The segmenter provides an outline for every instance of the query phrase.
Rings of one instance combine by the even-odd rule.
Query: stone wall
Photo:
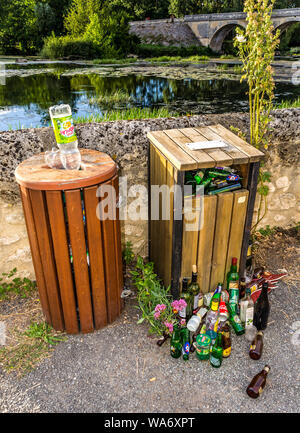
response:
[[[232,125],[246,132],[249,128],[248,115],[240,113],[230,113],[219,115],[201,115],[188,117],[131,121],[110,122],[78,125],[76,129],[81,147],[101,150],[113,157],[120,166],[120,174],[128,177],[128,187],[137,184],[147,185],[148,141],[146,136],[148,131],[165,129],[191,127],[220,123],[228,128]],[[0,132],[0,273],[5,272],[17,267],[21,275],[34,276],[25,224],[17,186],[14,179],[14,170],[20,162],[36,153],[50,149],[55,143],[54,135],[51,128],[43,128],[18,131]],[[269,207],[268,213],[261,225],[290,227],[300,221],[300,109],[277,110],[273,113],[271,146],[267,156],[266,169],[272,173],[272,182],[270,186]],[[122,237],[123,243],[128,240],[133,243],[135,251],[143,255],[147,255],[147,248],[148,226],[146,221],[124,221],[122,225]]]
[[[167,20],[155,20],[131,22],[130,25],[130,32],[140,37],[143,43],[152,44],[157,44],[167,46],[184,46],[199,45],[199,42],[195,35],[188,25],[179,19],[175,19],[173,23],[166,19]]]

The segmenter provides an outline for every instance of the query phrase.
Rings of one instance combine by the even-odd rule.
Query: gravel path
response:
[[[136,324],[137,314],[133,301],[128,303],[122,316],[112,325],[100,331],[87,335],[72,336],[65,342],[59,344],[51,358],[47,359],[32,372],[20,380],[11,375],[0,375],[0,412],[185,412],[299,412],[300,390],[300,345],[293,344],[291,340],[294,332],[291,328],[293,323],[300,320],[299,288],[289,288],[281,282],[280,287],[270,295],[271,309],[268,328],[265,333],[265,344],[262,359],[258,361],[251,360],[248,355],[248,345],[244,337],[233,336],[233,345],[231,357],[224,360],[221,369],[213,369],[208,362],[199,362],[194,353],[188,362],[171,358],[168,343],[160,348],[156,345],[156,341],[147,337],[146,326]],[[250,380],[267,363],[271,366],[271,370],[266,388],[258,400],[252,400],[246,395],[245,390]]]

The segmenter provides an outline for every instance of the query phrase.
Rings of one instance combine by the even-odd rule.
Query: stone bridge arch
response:
[[[246,27],[247,23],[246,18],[246,13],[242,12],[236,12],[232,13],[208,14],[185,16],[183,20],[190,28],[194,33],[201,45],[212,48],[215,52],[220,52],[225,38],[232,29],[237,26]],[[286,30],[290,25],[300,21],[300,8],[292,8],[288,9],[273,10],[272,19],[275,29],[279,28],[282,31]]]
[[[234,28],[239,27],[246,28],[246,24],[245,24],[238,22],[234,22],[227,24],[223,25],[223,27],[219,28],[213,35],[210,40],[209,46],[213,51],[217,52],[221,52],[223,43],[227,36]]]

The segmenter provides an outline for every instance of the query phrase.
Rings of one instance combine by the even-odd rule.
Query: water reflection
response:
[[[166,106],[170,109],[182,114],[191,113],[217,113],[247,110],[248,102],[246,93],[247,85],[236,80],[216,79],[197,80],[188,78],[180,79],[171,79],[131,74],[126,76],[116,76],[104,77],[94,73],[89,73],[66,76],[61,74],[66,70],[66,65],[56,65],[55,72],[47,72],[25,76],[7,76],[5,85],[0,86],[0,130],[5,130],[13,128],[48,125],[49,119],[48,108],[52,105],[62,103],[68,103],[72,108],[73,113],[78,116],[87,116],[100,113],[111,108],[120,109],[133,106],[144,107],[159,107]],[[300,96],[300,86],[293,86],[292,84],[278,83],[276,89],[276,100],[294,99]],[[97,101],[101,95],[112,95],[120,89],[129,96],[127,101],[111,103]],[[53,68],[53,64],[48,66]]]

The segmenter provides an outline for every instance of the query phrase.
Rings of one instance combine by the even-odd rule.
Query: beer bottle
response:
[[[188,287],[188,291],[190,292],[192,300],[192,310],[197,310],[198,306],[199,296],[200,292],[200,288],[197,282],[197,266],[195,265],[193,265],[192,275],[192,279],[191,282]]]
[[[245,333],[245,329],[241,321],[234,308],[228,304],[228,308],[230,316],[229,319],[230,323],[234,330],[236,334],[237,335],[241,335]]]
[[[188,280],[187,278],[183,278],[182,281],[182,288],[181,299],[184,299],[187,305],[186,307],[179,312],[179,316],[183,319],[188,320],[190,317],[192,312],[191,311],[191,304],[192,298],[190,293],[188,290]]]
[[[222,336],[222,342],[223,354],[223,358],[226,358],[230,356],[231,352],[231,344],[230,327],[228,323],[226,323],[223,327],[221,332]]]
[[[210,307],[214,306],[215,307],[214,310],[217,310],[219,308],[219,304],[221,299],[222,288],[222,284],[220,283],[218,283],[217,287],[213,295],[211,300]]]
[[[245,295],[246,293],[246,280],[243,276],[240,280],[239,289],[239,296],[241,300]]]
[[[263,333],[262,331],[258,331],[256,336],[252,342],[249,353],[251,359],[258,360],[261,358],[263,347]]]
[[[205,323],[202,327],[200,332],[196,338],[196,354],[199,360],[208,360],[210,355],[210,351],[211,339],[206,333],[206,327]]]
[[[170,342],[170,353],[173,358],[179,358],[181,355],[182,345],[181,341],[181,337],[180,328],[175,326],[173,330],[172,336]]]
[[[189,359],[190,345],[190,333],[188,329],[186,328],[182,328],[181,330],[181,334],[182,350],[183,358],[185,361]]]
[[[157,344],[160,348],[164,343],[169,337],[169,335],[165,333],[164,333],[162,337],[161,337],[157,340]]]
[[[235,309],[236,314],[238,312],[239,290],[239,275],[237,271],[237,258],[233,257],[235,258],[232,258],[232,262],[230,270],[227,275],[227,289],[229,293],[229,304],[233,306]]]
[[[249,396],[253,398],[257,398],[262,392],[265,386],[266,382],[266,378],[271,368],[267,365],[265,365],[264,369],[253,378],[246,391]]]
[[[221,366],[222,362],[223,355],[222,338],[222,334],[219,332],[217,336],[216,340],[212,348],[211,354],[210,357],[210,362],[213,367],[218,368]]]
[[[261,293],[255,304],[254,309],[254,316],[253,323],[255,327],[256,327],[258,331],[263,330],[265,330],[267,326],[269,313],[270,309],[270,306],[268,298],[268,282],[264,282],[262,288]]]

